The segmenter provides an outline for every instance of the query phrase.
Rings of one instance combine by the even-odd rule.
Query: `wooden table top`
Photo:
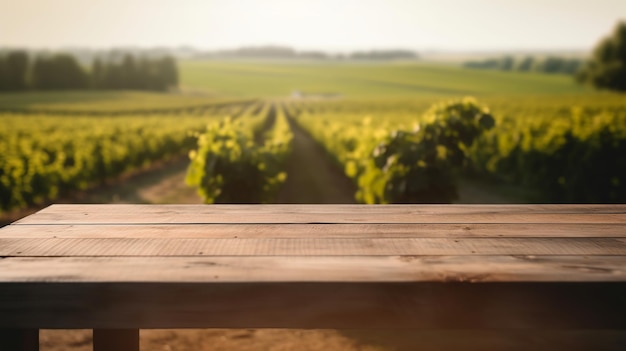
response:
[[[59,328],[90,327],[256,327],[260,326],[297,327],[384,327],[404,325],[415,327],[526,327],[530,325],[572,326],[572,317],[581,317],[576,327],[623,327],[626,323],[619,318],[610,319],[611,310],[626,311],[616,291],[624,296],[626,279],[626,205],[53,205],[0,230],[0,327],[44,327]],[[540,310],[527,312],[512,302],[541,300],[543,305],[565,303],[569,295],[572,304],[590,294],[601,300],[576,316],[547,319]],[[525,316],[499,324],[492,318],[442,318],[443,311],[455,307],[456,313],[480,313],[472,303],[483,306],[489,301],[491,315],[514,311]],[[419,317],[405,310],[420,307]],[[433,303],[424,311],[424,300]]]

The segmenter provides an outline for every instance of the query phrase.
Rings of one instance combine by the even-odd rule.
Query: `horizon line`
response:
[[[0,44],[0,50],[54,51],[70,50],[103,51],[128,50],[185,50],[199,52],[216,52],[231,51],[243,49],[278,48],[291,49],[297,53],[316,52],[321,52],[326,54],[337,55],[356,52],[381,51],[391,51],[395,50],[410,51],[418,54],[422,53],[435,54],[475,54],[498,53],[540,53],[559,52],[586,53],[590,52],[592,48],[559,47],[551,48],[527,48],[523,47],[515,48],[445,48],[427,47],[419,49],[411,48],[407,46],[377,46],[365,48],[345,48],[341,49],[321,48],[307,48],[283,44],[248,44],[236,46],[210,47],[203,47],[185,44],[175,45],[144,45],[140,44],[126,45],[122,44],[118,45],[104,46],[82,45],[59,45],[49,46],[27,45],[8,45]]]

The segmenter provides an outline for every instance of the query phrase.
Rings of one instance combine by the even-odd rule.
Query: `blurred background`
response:
[[[360,0],[306,1],[200,0],[23,0],[0,6],[0,223],[4,225],[53,202],[113,203],[626,203],[626,2],[622,0],[507,0]],[[441,338],[437,332],[388,335],[355,331],[214,330],[210,331],[142,331],[142,350],[256,350],[283,349],[402,350],[454,348],[473,344],[478,349],[540,348],[544,340],[558,339],[572,349],[611,348],[622,335],[549,333],[543,336],[457,333],[458,338]],[[43,331],[42,350],[88,350],[92,334],[82,331]]]

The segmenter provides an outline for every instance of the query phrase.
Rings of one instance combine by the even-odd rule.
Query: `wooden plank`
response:
[[[390,255],[626,255],[626,238],[315,238],[261,238],[257,239],[227,238],[223,239],[203,238],[150,238],[136,239],[114,238],[77,239],[5,238],[0,239],[0,256],[10,257],[41,256],[229,256],[311,256]]]
[[[438,205],[54,205],[15,223],[19,225],[24,224],[159,224],[220,223],[617,223],[626,223],[626,205],[474,205],[470,206]]]
[[[164,204],[160,205],[142,204],[54,204],[37,213],[50,213],[65,214],[79,209],[80,211],[92,209],[97,212],[106,209],[116,212],[137,211],[147,215],[156,213],[165,214],[172,212],[198,212],[206,214],[215,213],[248,213],[252,212],[269,214],[276,213],[321,213],[330,214],[339,212],[343,213],[364,212],[390,213],[407,212],[415,214],[454,214],[513,213],[591,214],[626,214],[626,204],[475,204],[469,205],[447,204],[442,205],[432,204],[401,204],[379,205],[347,204],[233,204],[192,205],[188,204]]]
[[[347,337],[362,345],[365,350],[369,348],[376,350],[419,351],[451,350],[472,351],[612,351],[624,351],[626,347],[626,331],[622,330],[504,330],[413,330],[369,330],[339,330],[340,335]]]
[[[139,351],[139,329],[94,329],[93,334],[93,351]]]
[[[0,329],[0,350],[5,351],[39,351],[39,329]]]
[[[0,258],[0,281],[7,283],[46,282],[84,283],[89,282],[149,283],[168,282],[174,283],[291,282],[626,282],[626,256],[314,256],[304,257],[282,256],[254,257],[223,257],[86,257],[82,258],[52,257]]]
[[[301,224],[199,224],[177,225],[166,224],[156,225],[11,225],[0,229],[0,238],[169,238],[173,237],[180,238],[299,238],[308,236],[318,238],[396,238],[419,237],[626,237],[626,227],[622,224],[570,224],[566,223],[556,224],[552,223],[542,224],[472,224],[465,224]]]
[[[185,327],[390,328],[394,327],[440,329],[477,328],[542,328],[626,329],[626,269],[626,205],[536,205],[454,206],[410,205],[378,206],[346,205],[213,205],[209,206],[91,205],[55,205],[0,231],[0,328],[176,328]]]
[[[444,329],[626,329],[626,284],[622,283],[417,283],[197,283],[182,284],[162,283],[32,283],[14,284],[6,283],[0,287],[0,327],[26,328],[37,327],[57,329],[76,328],[230,328],[395,328]]]

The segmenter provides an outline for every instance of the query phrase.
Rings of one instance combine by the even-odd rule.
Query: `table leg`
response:
[[[93,351],[139,351],[139,329],[93,329]]]
[[[0,350],[5,351],[39,351],[39,329],[0,329]]]

